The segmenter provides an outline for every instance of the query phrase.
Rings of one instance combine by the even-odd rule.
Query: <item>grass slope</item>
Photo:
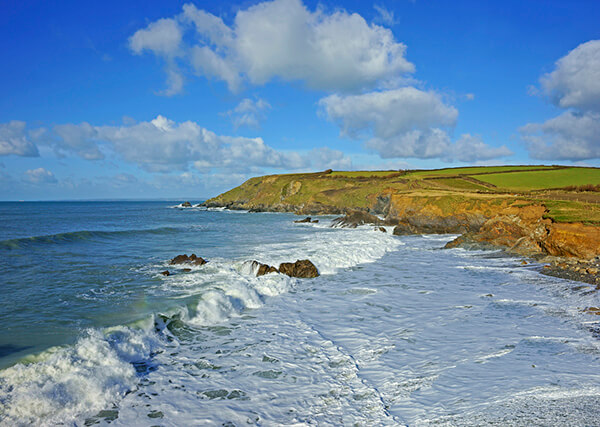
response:
[[[555,166],[526,166],[465,167],[434,170],[396,171],[330,171],[315,173],[275,175],[253,178],[241,185],[208,201],[217,204],[226,205],[232,202],[244,207],[283,205],[292,206],[303,206],[311,204],[319,204],[341,208],[372,208],[380,195],[400,194],[418,197],[428,197],[432,203],[443,200],[475,200],[490,199],[544,203],[549,210],[548,216],[558,222],[575,222],[600,223],[600,169],[594,168]]]

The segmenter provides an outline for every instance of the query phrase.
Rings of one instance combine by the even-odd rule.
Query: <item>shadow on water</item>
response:
[[[10,344],[0,344],[0,358],[5,357],[14,353],[17,353],[27,349],[31,348],[31,346],[17,346]]]

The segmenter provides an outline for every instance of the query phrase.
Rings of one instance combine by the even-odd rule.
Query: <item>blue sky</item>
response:
[[[478,164],[600,164],[600,1],[499,2],[422,0],[338,1],[275,0],[230,2],[180,1],[112,2],[36,1],[0,3],[0,91],[0,200],[135,198],[190,198],[196,200],[216,194],[259,174],[317,170],[431,168]]]

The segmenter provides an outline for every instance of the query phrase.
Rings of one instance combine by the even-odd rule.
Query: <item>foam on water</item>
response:
[[[85,416],[93,415],[99,411],[115,404],[127,393],[135,387],[138,381],[138,374],[134,364],[142,364],[149,359],[153,351],[162,347],[161,338],[148,326],[144,328],[115,327],[104,331],[88,330],[73,346],[51,349],[28,360],[26,364],[21,363],[0,372],[0,425],[69,424]]]
[[[241,249],[232,256],[223,251],[201,266],[167,266],[167,254],[134,269],[150,278],[143,295],[166,304],[160,313],[132,325],[88,330],[71,346],[54,348],[0,372],[0,425],[60,424],[69,425],[108,423],[112,425],[315,425],[406,425],[564,424],[564,413],[578,425],[593,424],[600,412],[598,321],[581,309],[600,304],[599,296],[586,289],[575,290],[572,282],[539,275],[535,265],[519,266],[519,260],[488,251],[440,250],[453,236],[394,236],[365,227],[354,229],[330,229],[324,224],[291,224],[269,214],[271,221],[251,230],[268,233],[273,222],[271,235],[232,243]],[[256,278],[251,259],[274,266],[299,259],[311,259],[322,275],[312,280],[293,279],[275,272]],[[168,211],[180,215],[220,215],[251,226],[267,215],[232,217],[238,212]],[[172,273],[168,278],[157,274],[166,268]]]
[[[0,372],[0,425],[26,425],[40,422],[74,424],[117,407],[124,396],[137,388],[141,377],[148,374],[150,366],[169,366],[173,360],[162,360],[160,354],[177,345],[177,339],[170,335],[170,324],[180,324],[187,328],[205,328],[235,319],[263,306],[269,298],[287,293],[298,285],[299,280],[276,273],[258,277],[246,261],[238,260],[215,259],[205,265],[193,267],[191,272],[184,273],[181,268],[173,276],[161,277],[161,286],[147,292],[185,299],[194,298],[195,304],[172,309],[168,316],[160,316],[142,326],[130,327],[123,326],[102,330],[88,330],[74,345],[50,350]],[[398,247],[401,243],[389,234],[375,233],[370,226],[355,230],[323,230],[319,233],[294,242],[265,245],[257,248],[254,258],[277,265],[281,262],[307,258],[312,259],[323,275],[330,275],[343,269],[374,261]],[[156,275],[156,270],[163,269],[166,265],[161,263],[148,270],[148,274]],[[267,370],[258,374],[258,379],[278,374]]]

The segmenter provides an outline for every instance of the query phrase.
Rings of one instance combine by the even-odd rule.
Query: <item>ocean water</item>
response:
[[[492,251],[441,250],[453,236],[395,236],[368,228],[330,229],[330,217],[319,217],[319,224],[293,224],[294,215],[175,208],[169,202],[88,202],[84,203],[0,203],[0,425],[82,425],[165,426],[221,425],[597,425],[600,418],[600,317],[584,313],[583,308],[600,305],[599,296],[590,286],[541,275],[537,264],[521,265],[521,260]],[[248,259],[272,264],[310,258],[323,274],[316,279],[294,279],[276,273],[254,278]],[[196,253],[210,262],[189,272],[168,265],[168,260],[179,253]],[[174,274],[166,277],[159,274],[167,268]]]

